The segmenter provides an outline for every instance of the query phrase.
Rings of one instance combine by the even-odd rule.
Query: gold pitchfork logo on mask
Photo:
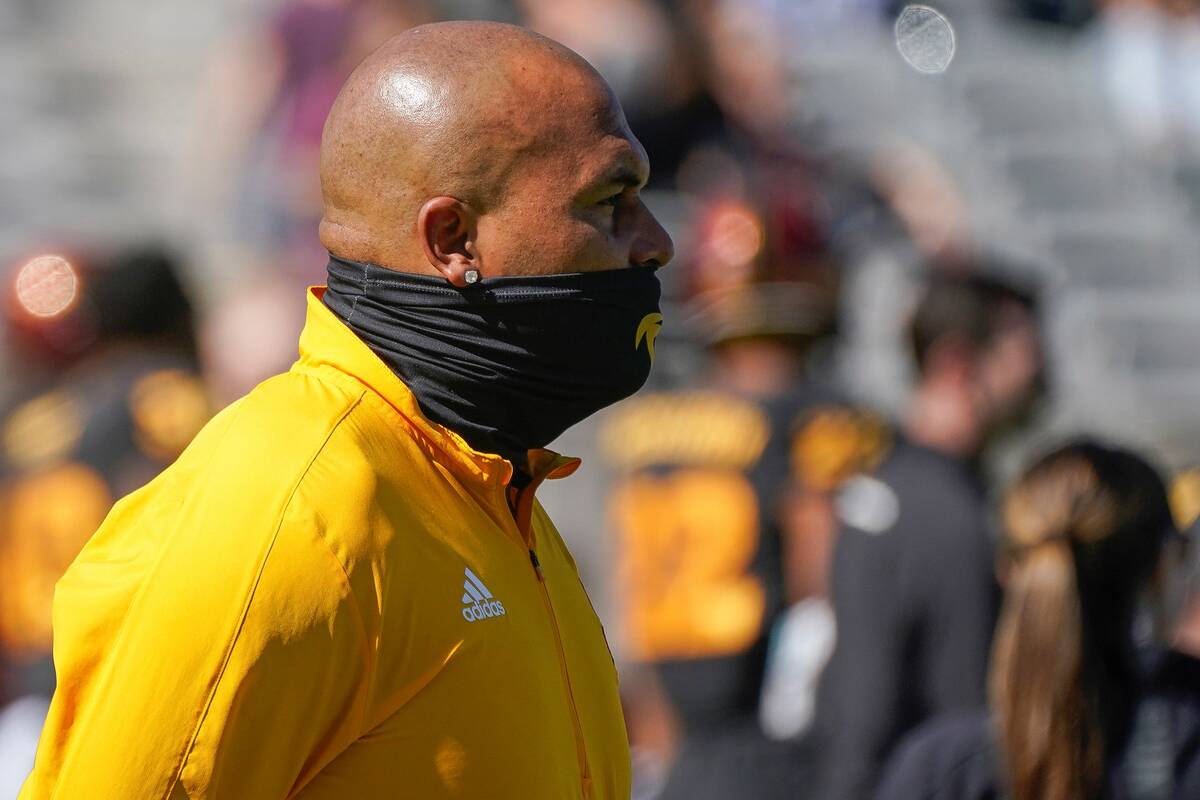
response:
[[[648,354],[653,365],[655,357],[655,342],[663,324],[663,315],[658,312],[652,312],[643,317],[637,329],[635,340],[635,349],[641,346],[642,339],[646,340]]]

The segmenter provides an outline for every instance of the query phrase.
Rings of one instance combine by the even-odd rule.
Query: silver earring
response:
[[[478,270],[473,269],[465,270],[464,277],[466,284],[471,285],[478,283],[480,279],[480,274]]]

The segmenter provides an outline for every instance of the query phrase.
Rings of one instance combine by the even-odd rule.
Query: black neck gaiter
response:
[[[653,358],[655,340],[663,317],[658,312],[660,285],[653,268],[636,267],[609,271],[541,276],[488,278],[461,290],[438,277],[401,273],[378,266],[331,257],[325,304],[405,382],[428,418],[459,433],[475,450],[499,454],[527,472],[527,450],[546,446],[570,426],[635,392],[646,381]]]

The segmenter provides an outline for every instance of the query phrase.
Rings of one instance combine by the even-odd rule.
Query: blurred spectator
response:
[[[617,92],[631,127],[646,150],[652,167],[649,189],[673,188],[679,165],[696,146],[725,136],[726,119],[712,94],[713,72],[702,21],[712,14],[707,2],[660,2],[656,0],[621,0],[612,3],[595,0],[522,0],[518,4],[525,25],[570,46],[595,65]]]
[[[718,2],[702,17],[711,63],[710,90],[729,119],[733,132],[760,147],[789,150],[792,144],[785,140],[791,129],[789,75],[781,50],[786,44],[772,27],[774,16],[751,4]]]
[[[918,252],[931,263],[953,264],[963,260],[970,260],[970,237],[964,200],[953,178],[932,153],[909,142],[899,142],[880,148],[869,163],[869,178],[873,188]]]
[[[1157,602],[1159,638],[1148,643],[1138,638],[1146,675],[1124,753],[1122,775],[1131,798],[1179,798],[1195,796],[1200,790],[1200,568],[1197,536],[1200,532],[1200,469],[1192,468],[1181,472],[1172,482],[1169,495],[1173,519],[1182,536],[1167,536],[1156,574],[1154,590],[1149,593]]]
[[[999,566],[1005,586],[1005,602],[990,666],[990,708],[938,719],[921,728],[898,750],[879,793],[880,800],[906,800],[915,797],[973,800],[1007,795],[1015,800],[1087,800],[1130,797],[1193,798],[1200,794],[1196,761],[1197,666],[1190,665],[1190,685],[1159,684],[1137,707],[1139,674],[1133,629],[1139,601],[1161,557],[1164,543],[1176,535],[1163,482],[1150,465],[1130,452],[1081,441],[1051,452],[1026,471],[1008,492],[1003,505],[1004,553]],[[1175,720],[1190,725],[1191,751],[1180,753],[1183,763],[1163,762],[1166,783],[1146,781],[1146,760],[1131,772],[1127,757],[1138,752],[1137,728],[1148,702],[1158,701],[1168,721],[1175,710],[1185,712]]]
[[[9,662],[8,691],[13,704],[0,713],[0,797],[16,796],[4,793],[3,782],[23,768],[19,781],[32,765],[29,737],[35,740],[55,680],[51,656],[51,605],[55,583],[102,520],[115,499],[141,486],[175,458],[209,417],[211,403],[198,373],[191,304],[178,278],[179,266],[170,253],[150,246],[74,263],[54,255],[28,261],[10,286],[9,323],[27,350],[27,358],[61,358],[70,352],[72,360],[40,394],[28,396],[0,417],[0,632],[0,659]]]
[[[785,49],[794,45],[781,34],[780,23],[784,17],[800,17],[797,29],[813,28],[805,16],[814,3],[803,4],[805,10],[786,8],[786,4],[728,2],[724,0],[685,0],[677,3],[660,0],[521,0],[518,4],[527,25],[576,49],[598,67],[620,96],[632,128],[646,149],[652,165],[650,189],[673,189],[704,197],[714,185],[727,188],[755,182],[759,165],[768,176],[774,166],[804,160],[803,143],[796,134],[793,78]],[[883,18],[874,0],[860,0],[830,14],[873,23]]]
[[[794,4],[781,0],[775,0],[765,4],[783,7],[779,11],[785,11],[791,15],[795,28],[805,30],[816,35],[827,34],[830,29],[852,24],[883,23],[887,16],[903,4],[897,0],[814,0],[801,4]]]
[[[215,121],[199,148],[204,154],[197,160],[204,172],[193,177],[213,214],[232,215],[225,232],[239,247],[302,281],[319,282],[326,262],[316,232],[322,209],[318,173],[318,151],[324,122],[339,88],[355,65],[388,38],[408,28],[435,19],[429,0],[287,0],[259,30],[234,43],[214,63],[209,81],[206,115]]]
[[[297,356],[296,342],[304,322],[303,300],[288,281],[281,276],[268,274],[241,282],[240,290],[209,311],[200,327],[200,353],[204,373],[219,407],[247,393],[266,377],[285,371]]]
[[[633,126],[641,114],[682,88],[672,68],[676,56],[675,33],[665,8],[647,0],[519,0],[525,26],[556,40],[566,42],[601,72],[617,94]]]
[[[836,263],[820,235],[779,245],[781,208],[767,201],[763,208],[726,198],[699,215],[697,248],[688,268],[697,338],[708,347],[710,370],[687,389],[635,397],[611,417],[602,434],[607,459],[622,474],[610,500],[618,541],[618,596],[622,598],[623,651],[633,670],[624,680],[633,747],[641,753],[654,749],[661,765],[675,758],[661,798],[726,798],[742,790],[756,797],[791,797],[811,782],[810,764],[792,744],[772,742],[760,729],[759,708],[770,637],[781,612],[792,603],[823,593],[823,570],[804,557],[789,575],[788,542],[780,507],[789,484],[790,441],[817,405],[832,401],[834,393],[813,382],[809,360],[814,344],[831,331],[835,316]]]
[[[934,276],[913,316],[909,333],[919,376],[909,409],[890,451],[876,469],[849,480],[838,497],[840,524],[830,581],[838,641],[819,688],[817,734],[825,753],[824,798],[850,800],[869,796],[884,758],[901,735],[930,716],[983,703],[986,662],[994,621],[996,597],[992,567],[992,546],[986,523],[985,494],[977,460],[994,436],[1023,417],[1040,388],[1042,361],[1034,296],[1016,284],[995,276]]]
[[[1151,150],[1189,145],[1193,134],[1200,130],[1200,30],[1200,7],[1192,0],[1106,0],[1101,5],[1100,32],[1104,58],[1104,81],[1119,122],[1137,143]]]
[[[1031,19],[1072,27],[1078,27],[1090,21],[1096,10],[1097,0],[1002,0],[1002,2],[1021,14]]]

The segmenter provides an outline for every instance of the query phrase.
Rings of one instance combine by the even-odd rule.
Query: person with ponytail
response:
[[[1165,542],[1176,534],[1163,481],[1152,466],[1132,452],[1080,440],[1057,449],[1037,461],[1009,488],[1002,505],[1003,542],[998,570],[1005,588],[1004,604],[991,655],[988,709],[935,719],[917,730],[897,748],[877,794],[878,800],[1130,800],[1143,795],[1131,789],[1122,766],[1139,699],[1141,681],[1133,630],[1141,599],[1157,567]],[[1153,795],[1158,800],[1193,797],[1177,784]]]

